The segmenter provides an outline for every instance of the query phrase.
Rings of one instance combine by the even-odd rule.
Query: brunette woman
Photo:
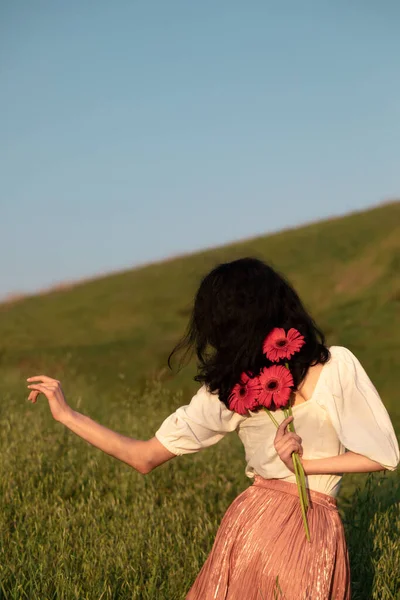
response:
[[[270,266],[257,259],[244,258],[219,265],[204,277],[197,292],[187,333],[173,352],[194,348],[198,361],[197,380],[201,386],[189,403],[170,414],[150,440],[135,440],[110,430],[74,410],[66,403],[59,381],[46,376],[30,377],[30,400],[35,403],[40,392],[47,396],[53,417],[90,443],[145,474],[176,456],[200,451],[216,443],[230,432],[236,432],[243,442],[246,458],[245,472],[253,483],[235,499],[224,515],[209,555],[187,595],[186,600],[270,600],[275,597],[291,600],[350,600],[349,552],[336,501],[343,473],[394,470],[399,464],[399,445],[388,413],[377,391],[359,361],[349,349],[341,346],[327,346],[323,334],[304,307],[297,293],[284,277]],[[292,407],[296,433],[287,430],[292,417],[285,418],[281,409],[274,410],[278,430],[264,410],[251,410],[245,415],[230,409],[232,391],[244,374],[256,375],[271,364],[263,352],[264,341],[274,328],[295,329],[303,336],[305,343],[287,362],[293,378]],[[307,513],[311,544],[305,536],[293,461],[293,452],[298,453],[305,472],[310,506]]]

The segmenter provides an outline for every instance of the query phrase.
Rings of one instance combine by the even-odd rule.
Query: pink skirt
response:
[[[349,558],[344,529],[335,498],[326,494],[308,489],[309,507],[307,514],[311,543],[306,539],[298,493],[297,484],[277,479],[265,479],[256,475],[253,483],[232,502],[221,521],[211,552],[187,595],[187,600],[351,600]]]

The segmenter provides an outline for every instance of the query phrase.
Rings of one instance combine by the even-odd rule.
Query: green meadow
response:
[[[180,405],[188,403],[198,385],[193,381],[194,361],[181,371],[169,372],[166,363],[169,352],[184,331],[200,278],[219,262],[252,255],[267,260],[289,277],[327,337],[329,345],[346,345],[358,356],[378,389],[398,435],[400,431],[400,400],[398,390],[400,359],[400,202],[394,202],[365,211],[177,258],[75,284],[0,305],[0,600],[183,600],[209,552],[221,518],[233,499],[251,483],[244,475],[244,451],[235,433],[203,452],[174,459],[145,476],[89,445],[53,419],[43,396],[35,406],[27,401],[26,377],[43,373],[61,380],[67,400],[74,409],[123,434],[144,440],[152,436],[163,420]],[[345,475],[338,501],[348,540],[352,573],[352,600],[400,600],[400,475],[398,471]]]

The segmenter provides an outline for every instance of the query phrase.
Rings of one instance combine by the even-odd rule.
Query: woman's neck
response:
[[[301,383],[298,389],[294,394],[294,400],[292,406],[296,406],[302,403],[307,401],[311,398],[313,394],[321,372],[324,365],[319,363],[316,365],[310,366],[305,377]]]

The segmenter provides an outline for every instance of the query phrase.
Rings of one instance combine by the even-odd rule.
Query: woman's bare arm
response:
[[[167,450],[156,437],[146,440],[137,440],[118,433],[99,424],[87,416],[75,411],[67,404],[59,381],[43,375],[29,378],[30,385],[27,386],[31,391],[28,399],[35,404],[40,393],[44,394],[48,400],[50,409],[55,420],[63,424],[76,434],[91,444],[104,452],[129,465],[142,474],[146,474],[159,465],[177,456]]]
[[[125,436],[105,427],[79,412],[73,411],[64,415],[59,421],[80,437],[109,455],[129,465],[142,474],[146,474],[159,465],[177,456],[172,453],[163,446],[156,437],[146,440],[138,440]]]
[[[302,464],[306,475],[323,474],[359,473],[386,470],[386,467],[377,462],[370,459],[363,455],[349,451],[348,451],[343,454],[331,457],[318,459],[307,459],[299,458]]]
[[[292,456],[293,451],[298,453],[306,475],[327,474],[359,473],[376,471],[387,470],[384,466],[377,462],[370,459],[363,455],[351,451],[347,451],[343,454],[326,458],[316,459],[304,459],[303,456],[302,438],[294,432],[285,432],[286,428],[293,419],[293,414],[282,421],[277,430],[274,444],[278,454],[287,467],[294,473],[295,471]]]

